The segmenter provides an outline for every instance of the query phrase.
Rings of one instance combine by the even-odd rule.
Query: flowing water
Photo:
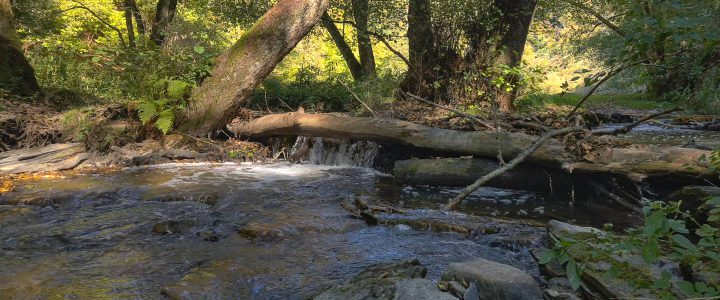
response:
[[[466,214],[441,212],[435,209],[455,192],[451,189],[403,186],[387,176],[366,168],[279,164],[254,166],[230,164],[197,164],[193,165],[168,165],[130,169],[106,175],[84,175],[21,181],[14,191],[0,197],[0,237],[0,299],[42,298],[161,298],[163,293],[191,298],[303,299],[350,278],[370,264],[417,257],[429,270],[429,278],[437,280],[446,264],[474,257],[482,257],[518,267],[539,279],[538,268],[526,248],[542,243],[545,229],[521,224],[507,224],[479,216],[484,215],[542,221],[556,217],[574,217],[581,223],[601,224],[612,220],[600,218],[592,206],[547,198],[526,192],[482,189],[470,197],[464,207]],[[411,230],[406,226],[369,226],[350,217],[338,204],[361,196],[373,202],[400,205],[408,209],[407,218],[432,218],[457,221],[496,223],[501,227],[500,233],[474,236],[439,232]],[[616,212],[617,220],[628,219],[624,213]]]
[[[720,131],[696,130],[689,126],[677,125],[669,125],[654,123],[643,124],[636,127],[628,133],[617,136],[617,139],[626,142],[636,144],[647,144],[667,146],[684,146],[695,147],[703,149],[720,149]],[[601,127],[600,130],[613,130],[621,128],[629,124],[612,124]]]

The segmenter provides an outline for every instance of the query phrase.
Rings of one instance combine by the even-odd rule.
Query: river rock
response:
[[[480,258],[475,258],[459,263],[454,263],[450,264],[443,274],[441,279],[449,281],[461,281],[472,282],[477,283],[480,299],[544,299],[538,284],[531,276],[522,271],[511,266]]]
[[[556,236],[563,237],[593,237],[599,235],[605,235],[605,231],[591,227],[584,227],[562,222],[556,220],[552,220],[548,222],[548,232]]]
[[[179,202],[190,201],[210,205],[208,206],[213,206],[217,204],[219,197],[218,193],[214,192],[190,192],[192,193],[175,194],[165,195],[153,198],[148,201],[167,202]]]
[[[427,271],[416,259],[397,262],[385,263],[371,266],[356,276],[347,283],[329,289],[313,298],[317,300],[360,299],[417,300],[456,300],[457,298],[448,293],[441,292],[433,282],[424,278]]]
[[[157,223],[153,227],[153,232],[157,234],[174,234],[187,232],[191,228],[197,223],[193,220],[171,220]]]
[[[237,231],[241,236],[252,239],[257,239],[270,241],[275,240],[281,240],[291,236],[297,236],[299,233],[297,229],[290,226],[290,225],[282,223],[267,223],[254,221],[249,223]]]

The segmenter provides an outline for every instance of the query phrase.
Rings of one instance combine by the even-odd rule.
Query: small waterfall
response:
[[[318,138],[312,138],[312,147],[308,154],[308,159],[312,164],[331,165],[339,165],[371,168],[374,164],[375,159],[378,153],[379,147],[376,143],[362,141],[350,143],[345,140]]]

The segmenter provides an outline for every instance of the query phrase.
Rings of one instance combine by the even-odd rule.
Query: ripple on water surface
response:
[[[360,195],[371,200],[403,205],[410,210],[409,217],[422,217],[426,212],[440,218],[471,218],[464,214],[440,214],[434,209],[455,190],[415,187],[407,188],[395,183],[389,184],[386,176],[370,169],[281,164],[261,166],[196,164],[135,168],[112,174],[79,176],[29,181],[20,184],[14,192],[0,196],[0,203],[27,203],[31,206],[2,206],[0,219],[0,295],[12,298],[25,298],[37,295],[86,298],[159,298],[162,291],[179,291],[196,298],[213,296],[217,298],[302,299],[349,278],[370,264],[417,257],[428,269],[430,279],[438,279],[446,264],[478,256],[515,266],[537,277],[537,266],[526,250],[502,246],[510,243],[505,241],[525,236],[538,241],[544,229],[515,224],[497,235],[466,237],[460,234],[410,230],[403,227],[365,226],[361,221],[350,219],[338,204]],[[467,211],[479,214],[497,213],[511,217],[522,207],[536,205],[540,196],[523,192],[483,189],[468,200]],[[472,208],[490,206],[490,211]]]

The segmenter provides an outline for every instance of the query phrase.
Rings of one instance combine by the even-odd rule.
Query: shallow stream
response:
[[[130,169],[106,175],[83,175],[20,181],[14,192],[0,195],[0,273],[0,299],[32,299],[162,298],[163,293],[191,298],[226,299],[304,299],[348,279],[370,264],[417,257],[428,269],[428,278],[435,280],[449,263],[473,257],[482,257],[517,267],[540,280],[537,265],[527,249],[543,242],[545,229],[527,224],[541,224],[550,219],[573,220],[579,224],[600,225],[604,223],[628,224],[632,221],[625,212],[609,210],[590,203],[574,203],[569,199],[556,199],[527,192],[484,188],[472,195],[459,213],[442,213],[436,209],[458,190],[404,185],[372,169],[288,164],[261,165],[209,164],[173,165]],[[408,210],[406,218],[432,218],[458,221],[496,223],[501,227],[500,233],[470,236],[453,233],[413,230],[406,226],[367,226],[363,221],[351,219],[339,204],[362,196],[372,202],[401,206]]]

